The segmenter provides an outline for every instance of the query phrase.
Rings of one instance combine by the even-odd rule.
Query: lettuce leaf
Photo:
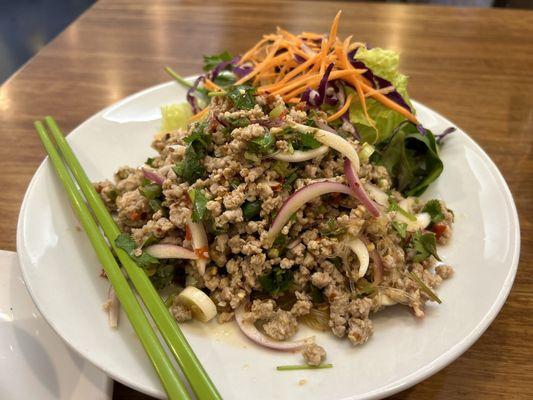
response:
[[[350,108],[350,121],[355,124],[363,141],[374,143],[382,142],[388,139],[394,130],[405,118],[400,114],[382,105],[377,101],[373,99],[366,99],[368,113],[375,123],[376,128],[375,130],[365,116],[360,102],[353,102]],[[375,76],[382,78],[390,82],[396,89],[406,103],[410,106],[409,97],[407,91],[407,77],[398,71],[399,59],[399,55],[394,51],[377,48],[368,49],[364,47],[360,47],[355,54],[355,60],[363,63],[366,67],[370,69]]]
[[[162,121],[162,130],[166,131],[178,129],[185,129],[187,126],[187,121],[192,117],[192,113],[191,108],[189,104],[185,102],[176,104],[165,105],[161,107]]]
[[[397,189],[405,196],[420,196],[432,182],[438,178],[443,169],[443,164],[439,156],[435,138],[431,131],[425,129],[423,135],[412,122],[405,121],[397,127],[388,141],[377,146],[377,150],[372,156],[371,160],[386,167]]]

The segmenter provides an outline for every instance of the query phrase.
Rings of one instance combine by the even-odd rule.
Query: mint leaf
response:
[[[136,244],[134,240],[129,235],[125,234],[120,234],[115,240],[115,246],[127,252],[130,257],[134,260],[139,267],[145,269],[155,264],[159,264],[159,260],[145,252],[142,252],[140,256],[135,255]]]

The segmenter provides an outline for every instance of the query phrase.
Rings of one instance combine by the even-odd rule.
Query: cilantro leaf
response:
[[[136,243],[135,242],[129,235],[125,234],[120,234],[115,240],[115,245],[119,248],[123,249],[125,251],[129,254],[133,253],[136,247]]]
[[[207,209],[206,208],[207,200],[202,190],[192,189],[188,191],[188,194],[192,204],[192,222],[200,222],[205,218]]]
[[[222,53],[209,56],[205,55],[203,57],[204,61],[204,65],[203,67],[204,71],[210,71],[220,63],[225,61],[229,61],[233,58],[227,50],[223,52]]]
[[[145,161],[145,164],[151,167],[153,167],[153,163],[155,159],[156,158],[150,157]]]
[[[438,260],[440,260],[436,250],[436,238],[434,233],[429,233],[421,234],[420,232],[416,232],[413,237],[411,243],[413,249],[417,252],[412,259],[416,262],[420,262],[428,258],[432,255]]]
[[[281,269],[280,267],[274,267],[271,272],[260,277],[259,276],[259,281],[263,290],[271,295],[278,295],[286,291],[291,285],[293,281],[293,275],[292,271],[288,270]]]
[[[402,239],[406,238],[407,230],[406,232],[407,224],[405,223],[400,223],[396,221],[392,221],[392,226],[397,232]]]
[[[232,101],[237,108],[243,110],[249,110],[255,107],[255,100],[254,96],[256,89],[252,87],[244,85],[240,85],[232,87],[228,90],[227,95]]]
[[[441,204],[439,200],[434,199],[427,202],[422,210],[422,212],[427,212],[431,217],[431,222],[433,223],[437,223],[443,220],[444,218],[444,213],[443,215]]]

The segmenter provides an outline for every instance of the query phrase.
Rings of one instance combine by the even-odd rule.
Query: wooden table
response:
[[[402,56],[402,70],[411,77],[410,90],[411,96],[449,117],[479,142],[500,168],[514,195],[521,218],[522,232],[522,255],[517,277],[511,294],[501,313],[480,340],[460,358],[442,371],[416,386],[397,395],[395,399],[502,399],[533,398],[533,290],[533,161],[533,12],[483,9],[463,9],[416,6],[307,1],[230,1],[102,0],[90,9],[24,66],[0,88],[1,171],[0,176],[0,248],[14,251],[17,216],[26,185],[45,155],[32,128],[32,120],[53,114],[65,130],[70,130],[97,111],[130,94],[168,79],[163,70],[164,65],[171,65],[184,75],[196,73],[201,69],[202,55],[228,50],[233,53],[240,53],[254,43],[262,33],[272,31],[277,24],[295,32],[306,30],[325,32],[338,8],[344,10],[339,35],[355,34],[358,40],[399,51]],[[115,399],[146,399],[143,395],[116,384]]]

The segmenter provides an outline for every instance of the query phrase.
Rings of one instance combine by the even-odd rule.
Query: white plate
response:
[[[111,400],[112,384],[110,379],[95,367],[68,348],[62,340],[52,330],[36,309],[28,293],[20,274],[16,253],[0,250],[0,398],[4,400],[34,399],[45,400],[73,399],[86,400]]]
[[[309,371],[277,372],[274,366],[301,362],[299,355],[277,353],[256,347],[243,338],[233,324],[183,324],[183,329],[192,346],[225,399],[357,399],[382,397],[406,388],[437,372],[464,352],[481,335],[498,313],[511,288],[519,257],[519,224],[512,196],[498,169],[478,145],[461,130],[448,137],[442,152],[445,168],[442,175],[424,196],[443,198],[456,214],[454,237],[450,245],[439,250],[444,259],[456,268],[456,276],[438,289],[443,305],[430,305],[424,320],[416,320],[404,307],[392,308],[375,316],[375,334],[367,344],[352,349],[347,340],[339,341],[329,334],[318,334],[318,342],[328,350],[328,360],[335,365],[332,369]],[[86,237],[80,230],[50,163],[46,160],[36,172],[26,194],[19,218],[17,244],[24,277],[30,292],[42,313],[59,335],[82,355],[116,379],[138,390],[154,396],[162,396],[161,387],[134,333],[122,314],[119,331],[110,330],[101,307],[108,284],[99,277],[100,266]],[[166,83],[136,94],[100,112],[82,124],[70,134],[68,139],[92,181],[110,178],[115,170],[121,165],[139,165],[155,152],[149,148],[153,134],[159,129],[159,106],[184,99],[185,91],[173,83]],[[452,124],[437,113],[415,102],[419,117],[426,127],[438,133]]]

